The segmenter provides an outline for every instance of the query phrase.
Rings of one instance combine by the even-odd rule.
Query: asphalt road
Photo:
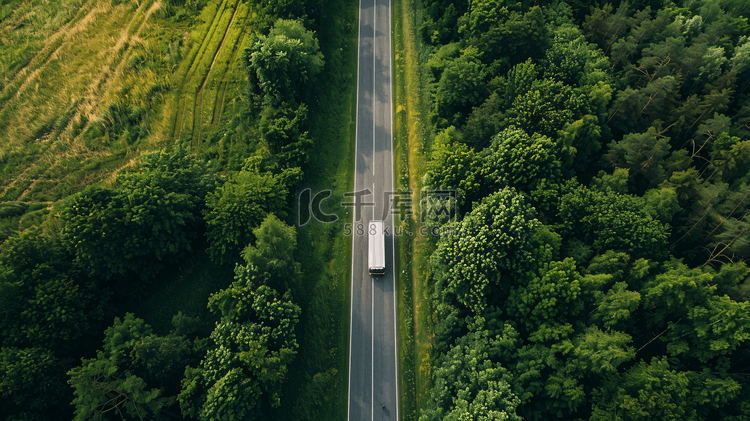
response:
[[[393,252],[393,220],[389,211],[391,199],[387,193],[393,191],[391,67],[391,43],[390,0],[360,0],[356,140],[355,191],[369,190],[371,194],[362,196],[362,202],[374,204],[362,206],[358,216],[355,208],[352,248],[352,285],[350,329],[349,405],[348,421],[379,420],[399,420],[396,356],[395,286]],[[377,277],[368,274],[368,246],[367,227],[370,220],[385,220],[386,238],[386,275]]]

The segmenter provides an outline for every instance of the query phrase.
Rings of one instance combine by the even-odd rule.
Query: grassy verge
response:
[[[337,213],[340,219],[336,223],[324,224],[313,220],[298,228],[297,260],[302,264],[304,281],[295,294],[295,299],[304,310],[297,328],[300,351],[289,373],[282,399],[282,407],[267,417],[278,421],[318,420],[347,420],[349,324],[351,265],[351,238],[344,235],[344,224],[352,221],[338,205],[344,192],[353,190],[355,128],[356,118],[357,29],[358,2],[350,0],[331,0],[324,3],[317,34],[325,59],[325,67],[306,102],[310,110],[310,133],[315,142],[310,152],[301,188],[310,188],[313,193],[329,189],[333,194],[321,204],[325,213]],[[288,220],[298,226],[297,213]]]
[[[429,396],[431,376],[431,348],[430,341],[433,334],[433,325],[428,261],[435,245],[431,238],[421,235],[421,226],[418,216],[403,223],[413,235],[398,237],[398,259],[401,272],[397,286],[399,291],[398,310],[400,343],[399,350],[401,405],[404,420],[417,420],[420,409]],[[401,0],[393,4],[393,19],[395,31],[394,46],[394,91],[395,99],[394,134],[396,141],[396,170],[400,188],[414,192],[414,199],[418,200],[429,151],[429,129],[425,121],[428,113],[429,93],[424,70],[419,66],[426,61],[427,52],[418,36],[417,32],[421,19],[421,5],[416,0]]]

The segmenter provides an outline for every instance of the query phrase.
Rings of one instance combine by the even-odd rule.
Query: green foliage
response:
[[[663,187],[659,189],[649,189],[644,196],[646,203],[650,209],[653,209],[653,214],[654,218],[662,222],[667,223],[671,222],[676,214],[682,210],[679,204],[676,191],[674,188],[668,187]]]
[[[528,59],[524,62],[516,65],[509,69],[505,77],[500,77],[497,82],[498,88],[498,92],[501,96],[503,101],[503,108],[508,108],[514,102],[515,98],[523,94],[531,89],[532,85],[539,75],[539,70],[531,59]]]
[[[71,266],[72,257],[58,237],[40,229],[33,229],[13,236],[3,244],[0,253],[0,353],[0,405],[3,409],[3,419],[53,419],[72,416],[72,410],[66,410],[71,397],[65,383],[65,373],[71,366],[72,358],[87,351],[109,304],[109,292],[100,290],[96,284]]]
[[[73,268],[71,262],[72,258],[57,236],[47,234],[39,228],[16,235],[4,243],[0,255],[0,302],[2,306],[0,313],[0,340],[4,346],[53,349],[57,357],[75,355],[86,347],[92,329],[97,329],[107,307],[110,293],[99,289],[97,284]]]
[[[177,261],[188,251],[192,250],[193,242],[201,236],[203,229],[202,213],[206,194],[215,188],[216,181],[201,163],[191,159],[182,149],[172,154],[158,152],[144,157],[142,165],[138,170],[121,174],[118,178],[118,189],[92,186],[70,199],[59,216],[63,223],[62,235],[64,240],[75,253],[77,263],[92,275],[104,279],[132,275],[146,279],[153,278],[164,264]]]
[[[458,36],[458,30],[457,26],[459,18],[467,11],[469,2],[466,0],[430,0],[424,2],[424,9],[428,17],[422,24],[419,30],[426,42],[445,44],[455,40]]]
[[[644,306],[653,309],[649,318],[652,325],[666,327],[664,338],[667,350],[672,356],[684,355],[695,358],[702,363],[733,352],[739,346],[750,338],[750,321],[748,317],[747,302],[737,302],[726,296],[716,295],[717,284],[716,280],[720,280],[723,287],[741,282],[747,276],[747,269],[743,267],[727,267],[719,277],[712,271],[691,270],[681,263],[673,261],[668,264],[666,270],[644,286]]]
[[[273,289],[263,284],[263,278],[252,265],[237,267],[235,281],[230,287],[214,294],[209,300],[209,309],[215,313],[221,313],[222,318],[210,336],[213,344],[197,368],[186,368],[182,390],[178,398],[184,415],[204,420],[214,419],[235,420],[258,419],[263,403],[277,408],[281,403],[281,386],[288,372],[288,366],[296,355],[298,346],[295,338],[294,329],[299,319],[300,308],[292,302],[289,292],[281,295]]]
[[[271,20],[280,18],[285,19],[295,19],[307,17],[308,10],[316,5],[316,1],[300,0],[273,0],[267,1],[251,0],[252,7],[259,11],[258,18],[264,18],[264,20]]]
[[[488,94],[485,84],[486,71],[479,59],[479,51],[473,47],[468,47],[461,52],[460,56],[446,63],[436,87],[434,113],[438,127],[458,126],[462,125],[473,107],[480,104],[487,98]]]
[[[486,330],[473,331],[460,339],[457,344],[441,357],[434,372],[434,385],[428,402],[419,419],[421,421],[459,420],[467,419],[508,420],[519,421],[523,419],[514,413],[521,400],[512,391],[513,376],[500,362],[515,346],[517,335],[511,326],[505,325],[502,331],[496,335],[492,335]],[[483,325],[479,321],[479,329]]]
[[[124,319],[115,318],[114,324],[105,331],[103,351],[98,351],[96,358],[82,360],[82,365],[69,371],[69,383],[74,390],[75,398],[72,403],[75,408],[76,420],[84,420],[93,418],[108,419],[120,419],[126,417],[161,420],[169,418],[161,411],[175,403],[175,397],[164,396],[164,388],[154,387],[156,382],[151,382],[151,390],[143,377],[164,378],[170,371],[161,371],[168,367],[158,363],[164,360],[179,361],[186,351],[187,344],[183,343],[181,347],[148,351],[144,352],[155,339],[150,326],[129,312]],[[138,366],[145,366],[145,371],[137,374]]]
[[[90,302],[95,299],[89,293],[83,292],[74,282],[65,275],[57,273],[41,265],[35,272],[40,277],[31,282],[37,283],[34,296],[30,297],[20,316],[18,334],[27,341],[41,345],[63,344],[76,339],[85,334],[90,325],[90,316],[87,311]]]
[[[497,92],[493,92],[487,100],[480,105],[474,108],[468,118],[464,127],[461,140],[466,143],[483,147],[488,144],[493,136],[499,132],[503,119],[502,107],[504,109],[504,100]]]
[[[259,36],[253,40],[251,46],[243,52],[243,61],[247,69],[251,88],[255,94],[261,96],[266,103],[272,106],[276,106],[285,102],[298,102],[305,91],[307,83],[322,70],[324,62],[317,38],[313,32],[306,29],[300,21],[279,19],[275,23],[268,36]]]
[[[633,339],[625,333],[614,331],[605,332],[594,326],[588,328],[573,341],[574,347],[573,352],[574,360],[573,364],[579,372],[589,374],[604,375],[617,373],[618,366],[633,359],[636,351],[628,345]]]
[[[260,225],[267,213],[279,213],[282,209],[286,199],[287,189],[282,175],[273,175],[269,172],[261,173],[256,168],[246,167],[214,192],[208,194],[206,201],[206,236],[209,242],[208,253],[214,261],[221,262],[233,261],[239,257],[239,253],[245,245],[252,241],[252,229]]]
[[[473,150],[466,145],[455,140],[457,133],[455,127],[451,126],[436,136],[432,148],[432,159],[425,174],[424,183],[434,189],[455,189],[457,193],[459,204],[469,207],[473,201],[477,200],[483,195],[481,178],[482,160]]]
[[[740,385],[729,377],[697,372],[689,373],[673,370],[666,358],[653,358],[650,363],[640,362],[625,373],[610,380],[605,388],[596,390],[591,420],[647,420],[655,418],[670,420],[691,419],[706,419],[698,414],[719,406],[737,395]],[[704,393],[712,388],[716,393]]]
[[[297,244],[297,236],[296,229],[292,226],[288,226],[281,221],[273,214],[269,214],[264,220],[259,227],[253,230],[253,234],[256,240],[254,245],[249,245],[243,250],[242,255],[247,264],[256,267],[260,272],[268,274],[268,285],[276,289],[288,289],[301,279],[301,268],[299,263],[295,262],[293,254]]]
[[[666,339],[669,343],[668,348],[669,352],[674,355],[680,355],[684,353],[694,357],[703,363],[720,356],[730,354],[750,338],[750,303],[744,302],[737,303],[726,296],[721,297],[713,296],[704,305],[694,307],[688,310],[684,324],[674,324]]]
[[[72,370],[70,383],[75,389],[77,397],[73,402],[76,408],[76,415],[75,420],[85,420],[93,418],[108,419],[115,419],[127,417],[140,417],[144,419],[166,419],[159,415],[160,410],[173,402],[175,398],[167,398],[160,396],[160,389],[147,390],[145,382],[140,378],[127,372],[121,375],[116,372],[117,368],[107,359],[99,358],[94,360],[84,361],[83,367]]]
[[[546,136],[535,133],[530,136],[521,129],[511,126],[494,136],[491,145],[483,151],[482,156],[484,163],[482,175],[490,186],[502,187],[509,186],[525,191],[533,190],[539,180],[544,179],[553,182],[560,178],[563,167],[567,167],[572,159],[569,149]]]
[[[621,141],[611,143],[604,157],[613,167],[627,169],[629,175],[640,192],[658,185],[665,179],[665,160],[670,154],[669,138],[659,137],[657,130],[652,127],[643,133],[626,135]]]
[[[490,378],[476,367],[497,367],[520,403],[499,419],[550,420],[745,419],[749,413],[745,354],[750,335],[747,259],[750,254],[748,231],[750,151],[747,141],[750,122],[747,7],[733,1],[644,1],[607,3],[579,1],[533,3],[485,0],[468,3],[428,0],[422,34],[433,46],[426,68],[435,78],[432,156],[423,181],[427,187],[457,188],[460,204],[475,204],[461,221],[447,223],[430,262],[435,327],[430,358],[433,388],[420,419],[484,419],[472,410],[477,387],[464,378]],[[519,206],[498,201],[507,185],[518,190],[533,207],[515,222],[503,223]],[[489,343],[513,330],[512,340],[491,345],[491,353],[478,338],[478,317],[486,317]],[[460,80],[450,73],[460,64],[467,78]],[[439,26],[455,20],[458,32]]]
[[[725,132],[718,134],[712,145],[711,154],[711,168],[722,180],[731,185],[750,182],[748,175],[750,172],[750,140],[742,140]]]
[[[279,109],[264,107],[259,126],[262,136],[281,168],[294,167],[299,167],[307,162],[307,153],[312,144],[306,129],[308,110],[306,104],[300,104],[296,109],[287,107],[284,103]]]
[[[594,158],[601,148],[602,128],[599,126],[597,118],[593,115],[587,114],[580,119],[565,124],[563,128],[557,132],[558,142],[568,147],[575,154],[575,158],[572,163],[572,168],[579,174],[588,172],[595,165]]]
[[[167,336],[150,335],[133,344],[130,355],[133,369],[136,373],[142,374],[148,383],[160,385],[167,395],[176,395],[179,390],[179,380],[182,376],[186,365],[192,362],[195,353],[201,349],[202,345],[201,341],[192,342],[186,337],[174,332]]]
[[[3,347],[0,351],[0,404],[3,408],[3,416],[18,419],[30,419],[34,416],[52,416],[59,410],[59,406],[65,405],[64,372],[67,362],[61,361],[49,350],[42,348],[21,348]]]
[[[440,302],[459,304],[476,314],[483,314],[488,304],[488,298],[492,296],[491,291],[496,290],[526,270],[531,260],[531,237],[537,226],[533,210],[517,192],[511,188],[505,188],[489,196],[476,206],[455,228],[453,235],[442,238],[432,258],[436,280],[435,288],[437,297]]]
[[[544,77],[562,82],[567,85],[574,86],[592,85],[599,81],[604,81],[608,79],[607,72],[609,65],[605,57],[599,49],[588,43],[578,28],[567,26],[560,26],[555,32],[553,42],[547,50]]]
[[[615,168],[612,174],[609,174],[601,170],[596,177],[592,178],[590,186],[593,189],[600,191],[607,192],[607,191],[616,193],[625,194],[629,193],[629,169]],[[646,199],[648,201],[647,196]]]
[[[619,194],[614,192],[596,192],[580,186],[560,198],[559,217],[566,227],[565,232],[575,238],[583,239],[596,251],[616,250],[625,252],[635,257],[646,257],[659,259],[667,254],[667,240],[669,233],[669,227],[653,219],[646,208],[643,199],[636,196]]]
[[[469,42],[483,52],[482,59],[484,63],[491,64],[494,75],[504,72],[513,65],[524,61],[530,57],[538,59],[542,58],[551,37],[542,9],[537,6],[527,9],[519,3],[505,5],[501,1],[491,0],[473,1],[465,25],[458,30],[465,33]]]
[[[538,326],[564,324],[575,319],[582,310],[583,304],[581,293],[580,276],[572,259],[566,259],[561,262],[552,262],[541,269],[539,276],[534,276],[525,284],[513,289],[508,300],[509,315],[519,321],[518,325],[524,325],[531,331]]]
[[[631,316],[638,308],[640,304],[641,295],[637,292],[627,290],[627,284],[623,282],[616,282],[606,294],[599,291],[596,298],[597,311],[591,315],[594,319],[601,322],[605,328],[609,329],[617,327],[622,323],[626,323],[630,320]]]
[[[530,89],[516,97],[507,113],[509,124],[515,125],[529,133],[537,133],[549,136],[554,136],[568,124],[581,118],[589,112],[585,95],[577,93],[568,85],[547,79],[533,81]]]

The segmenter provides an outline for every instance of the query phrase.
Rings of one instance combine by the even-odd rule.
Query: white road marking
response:
[[[396,279],[397,273],[395,269],[396,265],[395,244],[396,239],[395,234],[395,220],[391,217],[392,235],[391,233],[392,243],[392,262],[391,269],[393,274],[392,283],[393,281],[394,325],[394,353],[395,375],[396,397],[395,403],[396,407],[396,421],[399,421],[399,393],[398,350],[397,327],[397,317],[396,302],[397,298],[396,283]],[[391,191],[395,191],[394,186],[394,172],[393,155],[393,95],[392,76],[393,72],[392,59],[392,51],[389,47],[389,81],[390,93],[389,97],[390,115],[390,130],[389,134],[392,181]],[[391,36],[392,30],[391,26],[392,20],[392,15],[391,0],[389,0],[388,6],[389,18],[389,46],[392,47],[392,41]]]
[[[376,75],[376,57],[377,51],[376,47],[377,33],[377,0],[373,0],[373,12],[374,16],[373,31],[373,85],[372,98],[373,104],[372,108],[373,128],[373,133],[372,140],[373,150],[371,164],[373,183],[373,203],[377,203],[376,199],[374,183],[375,177],[375,163],[376,159],[375,152],[375,129],[376,125],[375,116],[375,107],[376,89],[375,85]],[[372,334],[371,345],[372,349],[371,356],[371,420],[374,420],[374,342],[375,338],[374,325],[374,312],[375,278],[371,277],[372,281],[371,286],[371,306],[372,310],[371,321],[371,330]],[[373,219],[375,215],[375,206],[373,206]],[[369,226],[368,233],[369,235]]]
[[[349,341],[350,345],[349,354],[348,400],[347,421],[350,421],[351,401],[351,371],[352,351],[351,340],[353,332],[353,324],[354,280],[354,262],[355,244],[354,240],[355,230],[352,228],[352,258],[350,276],[351,276],[350,293],[350,336]],[[357,133],[356,126],[358,119],[359,109],[358,105],[359,95],[359,58],[360,50],[361,28],[361,0],[359,3],[358,19],[359,21],[358,26],[357,75],[356,113],[355,122],[355,160],[354,189],[356,192],[356,185],[357,173],[356,169],[357,151]],[[352,226],[356,222],[353,215],[357,213],[352,211]]]
[[[374,296],[375,278],[371,275],[371,287],[372,291],[371,298],[371,329],[372,333],[371,348],[371,420],[375,419],[374,418]]]

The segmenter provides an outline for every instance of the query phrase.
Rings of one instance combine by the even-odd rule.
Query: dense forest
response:
[[[111,183],[96,183],[56,201],[32,226],[3,230],[0,265],[0,420],[174,419],[262,420],[280,408],[291,365],[299,352],[299,326],[302,310],[328,314],[331,309],[304,296],[303,271],[295,256],[298,231],[288,224],[291,203],[315,140],[309,135],[308,102],[328,83],[314,84],[326,64],[316,33],[322,3],[311,1],[250,1],[253,10],[252,31],[238,59],[244,76],[239,96],[232,102],[232,113],[204,136],[202,148],[195,154],[191,136],[178,136],[169,147],[142,155],[135,164],[119,170]],[[158,285],[185,286],[181,281],[202,258],[212,271],[196,296],[217,285],[196,315],[175,314],[168,329],[152,327],[133,313]],[[79,132],[87,139],[134,142],[151,134],[155,104],[147,111],[136,106],[112,104],[98,121]],[[321,373],[296,372],[298,396],[287,408],[303,420],[319,411],[336,375],[329,360],[321,363],[308,343],[308,369],[321,369]],[[164,2],[162,19],[178,22],[196,20],[207,2]],[[29,205],[19,201],[1,207],[2,217],[21,216]],[[3,2],[3,20],[17,3]],[[134,65],[145,67],[153,65],[141,57]],[[329,73],[333,84],[338,82],[335,66]]]
[[[646,0],[624,1],[550,0],[423,0],[424,20],[418,33],[431,52],[424,66],[430,77],[432,144],[431,159],[422,181],[427,187],[457,189],[459,216],[452,221],[433,220],[444,231],[430,260],[435,336],[432,342],[431,395],[420,411],[419,420],[750,420],[750,279],[746,260],[750,259],[750,86],[750,3],[739,0]]]

